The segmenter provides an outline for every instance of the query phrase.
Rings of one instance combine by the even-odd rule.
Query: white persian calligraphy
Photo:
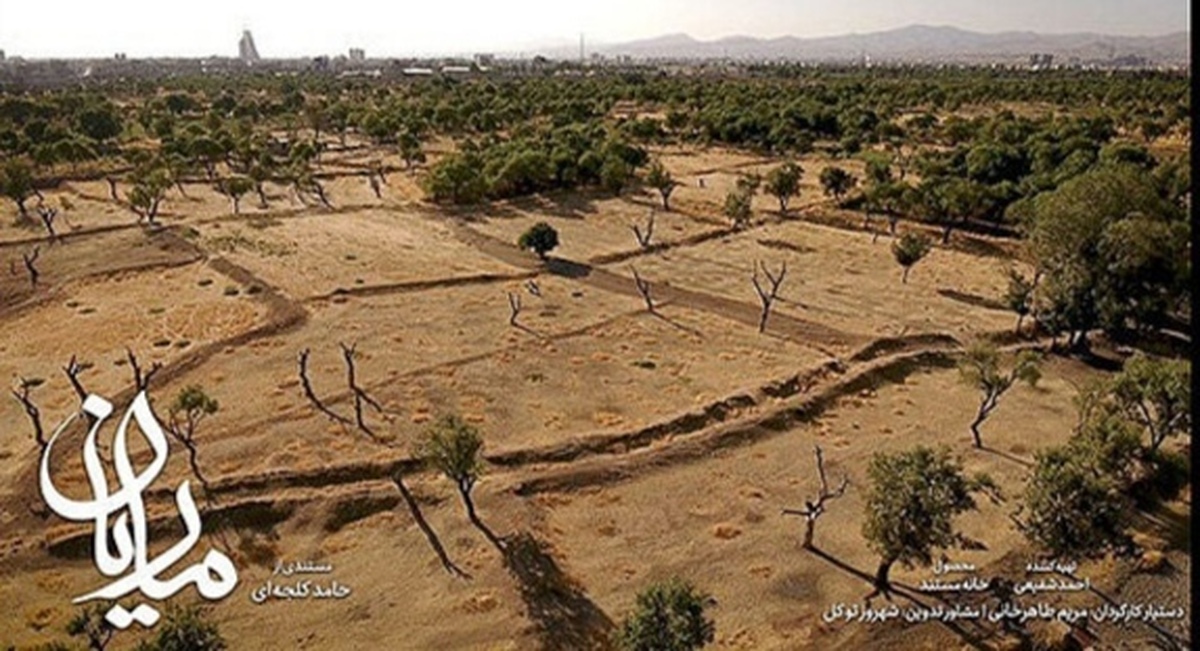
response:
[[[101,425],[112,412],[112,404],[98,396],[89,395],[83,405],[83,411],[95,417],[84,443],[83,462],[94,500],[78,501],[65,497],[54,487],[49,470],[51,451],[56,440],[74,418],[69,419],[55,431],[42,456],[39,474],[40,490],[48,507],[62,517],[73,521],[94,522],[94,557],[98,570],[106,577],[123,576],[104,587],[76,598],[74,604],[98,599],[113,600],[138,592],[152,601],[166,599],[193,583],[202,597],[213,601],[228,596],[237,585],[238,577],[232,561],[218,550],[209,550],[201,562],[190,566],[165,581],[159,576],[181,560],[198,543],[201,533],[201,521],[187,480],[181,483],[175,492],[176,503],[186,531],[184,539],[152,559],[148,558],[147,520],[143,494],[165,467],[169,452],[168,443],[143,391],[138,394],[121,420],[114,439],[112,460],[119,488],[111,494],[97,448],[96,438]],[[140,604],[131,611],[117,604],[107,612],[106,619],[119,629],[126,629],[134,620],[148,627],[157,623],[160,613],[149,604]],[[132,418],[153,452],[153,459],[142,473],[135,473],[129,453],[127,430]],[[109,519],[114,516],[110,544]]]

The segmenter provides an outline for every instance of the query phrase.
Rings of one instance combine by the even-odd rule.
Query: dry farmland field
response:
[[[424,200],[418,176],[393,150],[353,138],[344,149],[329,135],[318,169],[329,206],[274,182],[242,199],[239,212],[200,175],[168,189],[155,225],[140,224],[119,188],[115,201],[104,179],[68,180],[43,191],[45,204],[63,205],[56,242],[5,202],[0,220],[0,375],[35,403],[47,434],[79,407],[73,379],[124,408],[141,373],[160,418],[183,390],[198,386],[220,404],[196,428],[197,468],[174,438],[165,474],[145,496],[156,551],[179,535],[173,487],[190,479],[209,528],[191,559],[210,546],[226,551],[240,571],[233,595],[205,607],[232,649],[604,649],[642,590],[654,582],[682,576],[708,594],[718,649],[907,649],[1012,648],[1013,635],[989,623],[854,625],[822,617],[835,603],[860,603],[870,591],[879,556],[862,538],[870,462],[876,453],[946,445],[969,473],[987,473],[999,494],[955,520],[963,535],[985,542],[951,554],[989,577],[1013,572],[1036,553],[1011,519],[1038,452],[1071,438],[1081,387],[1114,374],[1124,353],[1103,339],[1094,343],[1102,361],[1046,354],[1037,385],[1016,384],[983,426],[986,447],[970,445],[980,391],[962,381],[956,366],[968,347],[991,342],[1007,364],[1023,351],[1049,351],[1050,337],[1014,334],[1016,316],[1006,304],[1007,271],[1031,272],[1008,236],[956,230],[946,244],[933,227],[904,219],[894,234],[825,196],[817,178],[835,163],[861,177],[864,163],[818,151],[797,158],[806,174],[786,214],[766,193],[753,197],[749,222],[735,229],[722,208],[743,175],[774,169],[777,159],[722,146],[660,145],[650,151],[678,183],[668,211],[650,188],[564,190],[453,208]],[[96,589],[90,527],[48,513],[38,494],[39,452],[23,402],[4,396],[0,412],[0,641],[24,649],[59,640],[77,608],[65,597]],[[1083,565],[1097,589],[1114,598],[1136,591],[1187,599],[1190,492],[1138,522],[1138,535],[1155,541],[1170,570],[1150,583],[1131,561],[1090,560]],[[482,434],[482,470],[474,496],[479,516],[500,543],[495,545],[466,517],[454,484],[422,461],[417,443],[439,418],[453,414]],[[257,603],[252,597],[280,562],[321,561],[352,594],[344,600]],[[87,494],[89,477],[78,453],[86,430],[77,423],[64,430],[50,456],[58,489],[77,498]],[[849,481],[815,527],[815,549],[802,549],[803,519],[781,514],[801,507],[820,490],[813,449],[820,448],[830,483]],[[928,233],[934,248],[904,279],[891,245],[914,232]],[[561,242],[544,260],[517,245],[518,237],[541,221],[553,227]],[[400,476],[460,577],[446,571],[395,483]],[[787,269],[764,325],[755,273]],[[890,577],[910,598],[930,568],[897,566]],[[362,169],[378,163],[390,169],[377,197]],[[653,245],[640,247],[632,229],[653,215]],[[139,467],[153,456],[139,436],[129,453]],[[1154,633],[1135,626],[1121,634],[1138,643]],[[22,265],[36,248],[36,283]],[[315,410],[308,389],[334,416]],[[116,646],[132,648],[134,632]]]

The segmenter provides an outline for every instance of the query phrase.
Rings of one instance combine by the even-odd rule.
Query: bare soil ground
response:
[[[360,172],[372,159],[403,168],[392,153],[360,146],[328,155],[321,166],[333,208],[303,206],[286,188],[271,186],[266,210],[247,196],[240,216],[201,180],[170,192],[161,230],[143,230],[128,209],[108,199],[105,182],[78,183],[47,193],[47,202],[70,194],[68,238],[51,246],[36,227],[17,227],[11,204],[0,209],[0,312],[0,373],[15,386],[19,376],[46,380],[32,391],[48,429],[75,410],[75,396],[61,369],[73,354],[89,365],[80,377],[89,390],[115,400],[133,397],[126,347],[146,366],[163,364],[149,389],[160,416],[181,388],[199,383],[221,404],[199,427],[199,461],[216,501],[204,518],[222,532],[203,538],[236,558],[242,583],[211,612],[232,648],[598,649],[649,581],[678,573],[716,596],[717,648],[877,648],[863,630],[824,625],[819,616],[833,601],[860,599],[875,560],[861,539],[862,488],[872,452],[943,443],[961,452],[968,469],[991,472],[1008,494],[1017,494],[1035,450],[1064,439],[1074,421],[1074,387],[1101,372],[1073,361],[1052,361],[1038,389],[1014,388],[984,428],[989,450],[970,449],[967,428],[978,397],[959,382],[951,358],[964,341],[1008,334],[1015,318],[998,306],[1007,259],[967,246],[935,249],[903,285],[886,237],[810,223],[839,217],[815,186],[824,157],[800,160],[807,174],[792,217],[780,220],[773,199],[759,197],[755,226],[732,233],[719,208],[737,174],[769,165],[754,155],[723,151],[662,150],[664,163],[682,182],[670,212],[656,211],[655,250],[640,251],[629,226],[643,223],[657,198],[639,190],[618,198],[583,193],[452,210],[421,204],[413,175],[395,170],[377,199]],[[36,488],[38,453],[19,403],[0,400],[0,599],[13,615],[0,619],[0,642],[23,648],[63,638],[73,597],[97,586],[89,529],[43,513]],[[502,553],[468,523],[451,484],[416,464],[412,445],[432,418],[458,412],[485,436],[486,473],[476,495],[483,519],[509,542]],[[342,601],[255,604],[250,597],[278,561],[322,560],[354,594]],[[308,348],[314,389],[342,414],[352,413],[338,342],[358,346],[358,380],[384,408],[366,415],[383,440],[377,443],[312,411],[297,378],[297,355]],[[779,515],[815,490],[812,447],[824,447],[832,476],[850,475],[851,489],[818,524],[817,555],[797,549],[800,522]],[[961,522],[989,546],[961,557],[983,567],[1026,549],[1007,518],[1014,506],[984,504]],[[184,450],[173,447],[169,468],[146,497],[157,549],[179,536],[171,491],[190,475]],[[402,470],[450,555],[472,578],[453,579],[441,568],[389,479]],[[758,306],[748,275],[756,260],[790,269],[765,334],[757,332]],[[83,432],[72,429],[54,456],[56,482],[71,496],[87,495],[78,453]],[[558,228],[563,244],[546,263],[515,247],[520,231],[543,219]],[[633,284],[630,266],[650,280],[657,313],[648,313]],[[20,261],[36,245],[40,250],[40,284],[32,288]],[[956,632],[922,632],[934,647],[963,642]],[[509,293],[522,299],[516,327],[509,325]],[[134,464],[146,462],[149,451],[135,443]],[[136,635],[122,634],[115,648],[130,648]],[[923,574],[898,570],[902,583]]]

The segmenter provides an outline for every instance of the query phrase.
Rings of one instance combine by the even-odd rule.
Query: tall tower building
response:
[[[249,64],[259,61],[260,57],[255,45],[253,38],[249,30],[244,30],[241,38],[239,42],[239,58],[244,62]]]

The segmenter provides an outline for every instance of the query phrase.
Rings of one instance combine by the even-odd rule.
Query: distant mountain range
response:
[[[881,32],[812,38],[784,37],[768,39],[738,36],[703,42],[684,34],[675,34],[621,44],[587,46],[587,52],[610,56],[627,55],[637,58],[688,59],[786,59],[804,61],[859,61],[865,56],[874,61],[912,62],[960,62],[967,63],[1027,61],[1030,54],[1052,54],[1058,63],[1076,59],[1082,62],[1101,62],[1134,57],[1153,63],[1180,64],[1190,61],[1189,33],[1185,31],[1159,36],[1116,36],[1091,33],[1047,34],[1028,32],[981,33],[948,26],[915,25]],[[548,57],[566,59],[578,57],[579,49],[560,46],[541,53]]]

